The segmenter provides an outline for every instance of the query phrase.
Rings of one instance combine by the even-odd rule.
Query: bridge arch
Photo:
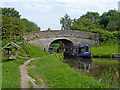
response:
[[[56,31],[51,30],[49,31],[43,31],[31,33],[29,35],[25,35],[24,38],[30,40],[29,43],[33,44],[33,45],[37,46],[46,51],[48,51],[49,45],[58,41],[62,41],[66,46],[74,45],[74,46],[87,44],[87,45],[91,46],[95,46],[99,45],[99,35],[97,34],[86,32],[74,30],[54,30]]]
[[[52,49],[51,48],[52,44],[57,43],[59,43],[60,40],[64,45],[64,47],[61,48],[63,49],[58,49],[62,51],[63,51],[65,46],[70,46],[74,46],[74,44],[71,40],[65,39],[55,39],[57,40],[53,40],[53,41],[49,43],[48,50],[50,53]]]
[[[64,43],[65,46],[74,46],[73,42],[67,39],[58,39],[51,41],[49,44],[49,46],[54,43],[58,43],[60,40],[63,44]]]

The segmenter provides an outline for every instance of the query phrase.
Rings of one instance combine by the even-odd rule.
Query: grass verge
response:
[[[112,55],[117,54],[118,54],[118,43],[111,43],[113,44],[108,43],[104,44],[106,43],[103,44],[98,46],[92,47],[91,48],[91,49],[93,56],[99,56],[102,57],[100,56],[106,57],[104,56],[112,57]]]
[[[39,78],[42,78],[47,85],[48,87],[55,88],[104,88],[107,86],[105,85],[104,85],[95,80],[93,77],[84,76],[79,73],[80,72],[75,72],[71,67],[70,69],[69,65],[57,60],[55,56],[51,55],[46,55],[48,56],[45,56],[41,58],[31,62],[32,63],[29,63],[28,67],[31,67],[31,65],[35,65],[35,68],[28,68],[28,72],[30,76],[32,76],[35,80],[39,81]]]
[[[34,87],[31,81],[29,81],[29,86],[30,88],[34,88]]]
[[[31,58],[45,56],[43,55],[48,55],[49,53],[42,50],[41,49],[30,44],[29,43],[30,48],[30,52],[28,54],[30,58],[26,59],[17,57],[17,59],[15,60],[10,61],[6,61],[4,57],[2,59],[2,88],[21,88],[21,84],[19,83],[21,83],[20,80],[21,82],[20,77],[21,77],[20,74],[19,66],[21,65],[27,60]],[[19,52],[22,53],[23,55],[27,53],[23,52]],[[21,49],[20,51],[22,51]]]
[[[27,54],[32,58],[37,57],[41,57],[45,55],[49,55],[49,53],[45,51],[44,51],[37,47],[31,44],[29,44],[30,48],[30,52]]]
[[[25,60],[26,60],[28,59],[23,59],[17,58],[16,60],[3,62],[2,65],[2,88],[21,88],[20,80],[21,82],[20,78],[20,75],[19,66],[23,64]]]
[[[0,90],[2,89],[2,63],[0,63]],[[0,60],[1,60],[1,59],[0,58]]]
[[[96,70],[91,70],[91,74],[94,73],[96,73],[95,77],[99,79],[101,78],[103,83],[107,84],[108,85],[112,85],[113,88],[119,87],[120,88],[119,84],[120,78],[119,79],[120,73],[119,72],[120,68],[119,63],[120,65],[120,62],[116,60],[109,59],[105,58],[93,58],[95,59],[91,59],[93,60],[93,64],[99,65],[99,67],[98,72],[96,68]],[[100,75],[97,75],[97,71],[98,73]]]

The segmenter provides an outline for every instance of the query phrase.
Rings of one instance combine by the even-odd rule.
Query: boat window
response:
[[[83,49],[85,48],[79,48],[79,53],[83,53]]]
[[[86,52],[89,52],[89,49],[87,45],[86,48]]]
[[[67,48],[65,48],[65,51],[69,51],[69,49]]]
[[[76,52],[76,48],[73,48],[73,52]]]
[[[65,51],[73,51],[71,47],[67,47],[66,49],[65,47]]]

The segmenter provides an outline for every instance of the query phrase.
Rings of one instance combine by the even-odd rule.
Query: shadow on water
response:
[[[119,83],[120,79],[120,75],[119,70],[120,72],[120,65],[119,67],[120,61],[110,59],[102,58],[95,58],[91,59],[81,58],[69,58],[71,57],[64,59],[64,62],[68,64],[77,71],[84,75],[89,76],[91,76],[98,80],[98,82],[101,82],[106,84],[111,85],[114,87],[120,87],[119,85],[120,81]]]

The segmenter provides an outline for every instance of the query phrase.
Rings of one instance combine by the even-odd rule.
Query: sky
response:
[[[67,13],[70,17],[72,19],[76,18],[76,19],[85,14],[89,11],[93,12],[97,12],[101,15],[103,12],[107,12],[108,10],[113,9],[118,10],[118,4],[119,0],[0,0],[0,5],[2,8],[7,7],[15,8],[15,10],[16,10],[22,15],[21,18],[25,18],[29,20],[30,21],[35,22],[41,29],[41,31],[46,30],[49,28],[52,30],[59,30],[61,29],[60,20],[61,17],[65,17],[63,16]]]

